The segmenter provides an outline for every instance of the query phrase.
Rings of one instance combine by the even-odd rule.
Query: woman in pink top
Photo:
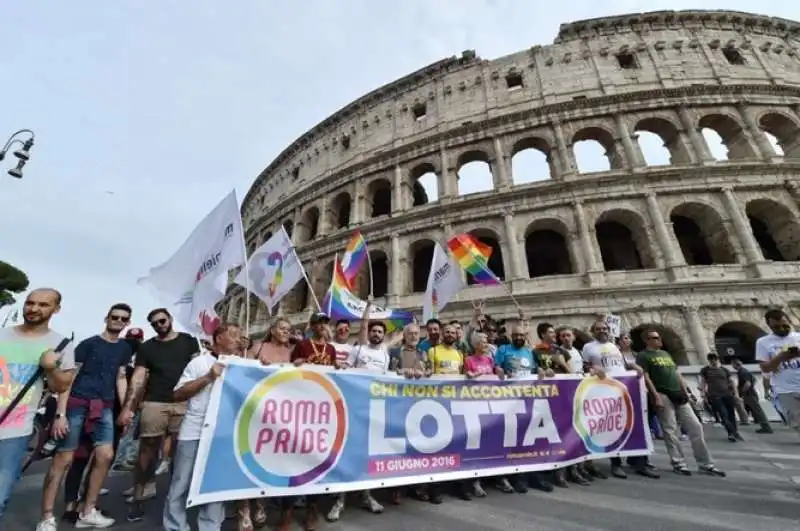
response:
[[[258,359],[263,365],[290,363],[290,359],[292,351],[292,347],[289,342],[291,334],[291,324],[286,320],[279,317],[271,326],[266,337],[264,342],[256,345],[251,349],[248,357],[252,359]]]
[[[466,376],[471,379],[489,375],[498,374],[495,368],[495,364],[491,352],[486,334],[478,333],[473,336],[475,347],[475,351],[465,361]]]
[[[264,341],[253,345],[246,354],[248,359],[257,359],[264,365],[290,363],[292,348],[289,342],[291,331],[291,325],[287,320],[279,318],[271,326]],[[263,499],[237,501],[238,511],[239,529],[250,531],[256,527],[262,527],[267,521],[266,506]],[[251,500],[256,509],[251,514]]]

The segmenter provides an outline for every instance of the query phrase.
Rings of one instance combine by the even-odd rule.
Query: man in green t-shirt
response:
[[[726,474],[714,465],[704,437],[703,428],[689,403],[689,393],[683,380],[671,355],[664,350],[659,331],[655,329],[645,329],[642,334],[646,348],[637,355],[636,363],[644,372],[648,387],[654,394],[656,413],[664,434],[664,441],[675,472],[687,476],[691,474],[681,447],[679,436],[679,426],[683,428],[690,439],[694,456],[700,471],[715,476],[724,477]]]

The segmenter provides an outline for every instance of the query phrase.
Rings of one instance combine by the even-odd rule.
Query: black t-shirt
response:
[[[136,367],[143,367],[148,370],[148,377],[143,401],[170,403],[174,402],[173,397],[174,388],[188,363],[199,350],[199,346],[197,340],[189,334],[179,333],[175,340],[163,341],[153,338],[143,343],[139,348],[136,355]]]

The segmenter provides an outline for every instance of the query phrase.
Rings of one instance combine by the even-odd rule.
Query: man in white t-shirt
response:
[[[225,323],[218,326],[212,336],[211,351],[204,351],[190,361],[184,370],[174,389],[174,397],[176,401],[187,401],[186,413],[181,423],[177,439],[177,445],[172,463],[173,468],[169,490],[163,511],[163,528],[167,531],[182,531],[190,528],[186,509],[187,499],[207,408],[209,404],[213,383],[222,373],[224,366],[218,359],[220,355],[236,355],[240,352],[241,330],[236,324]],[[199,506],[198,531],[218,531],[224,523],[225,517],[224,503],[218,502]]]
[[[336,354],[336,361],[338,366],[345,366],[350,360],[354,347],[353,345],[348,343],[350,332],[350,321],[345,319],[340,319],[335,323],[333,339],[329,343],[334,347]]]
[[[765,320],[772,333],[757,339],[755,347],[756,358],[760,363],[761,372],[770,373],[770,382],[772,390],[785,415],[788,424],[800,433],[800,333],[793,331],[791,323],[787,314],[781,310],[773,309],[765,313]]]
[[[390,349],[402,342],[402,333],[394,334],[389,341],[385,341],[386,335],[386,325],[381,321],[370,321],[371,299],[366,306],[360,323],[358,344],[353,347],[347,366],[353,368],[371,371],[382,374],[388,372],[390,364]],[[330,522],[338,521],[345,507],[346,493],[341,493],[337,497],[326,518]],[[362,495],[362,506],[366,509],[375,514],[383,512],[384,508],[371,494],[369,490],[363,490]]]
[[[635,371],[640,377],[643,373],[642,369],[635,364],[627,361],[617,346],[610,338],[608,326],[604,320],[598,320],[592,325],[591,332],[594,340],[584,345],[582,352],[583,360],[591,366],[590,373],[602,379],[608,376],[624,375],[626,371]],[[638,475],[655,479],[660,476],[647,467],[647,460],[642,456],[630,457],[629,462]],[[622,459],[614,456],[611,460],[611,474],[615,477],[622,479],[628,478],[622,467]]]

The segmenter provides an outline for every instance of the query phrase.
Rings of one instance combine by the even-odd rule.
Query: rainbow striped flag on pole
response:
[[[337,257],[334,263],[334,270],[331,284],[322,303],[322,311],[327,313],[332,321],[343,319],[354,321],[360,321],[367,303],[352,293],[348,287],[342,266]],[[389,333],[400,329],[407,324],[413,322],[415,316],[410,312],[390,309],[372,305],[369,320],[384,321]]]
[[[346,248],[341,262],[342,272],[347,286],[350,290],[354,289],[356,279],[363,264],[368,261],[369,255],[366,242],[360,231],[355,231]]]
[[[492,252],[492,248],[481,242],[476,238],[469,234],[458,234],[450,239],[447,244],[448,248],[458,263],[461,268],[472,276],[476,283],[484,285],[500,285],[502,282],[487,265]]]

